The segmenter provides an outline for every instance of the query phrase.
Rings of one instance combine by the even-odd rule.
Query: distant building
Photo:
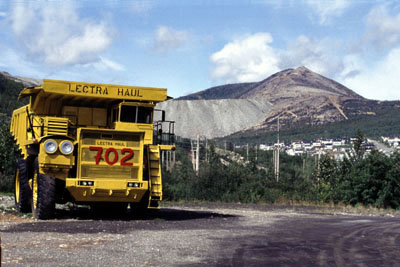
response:
[[[315,148],[321,148],[322,145],[320,141],[315,141],[312,143],[312,147]]]
[[[277,147],[279,147],[280,151],[285,152],[289,155],[293,156],[297,156],[306,154],[314,156],[325,154],[329,155],[333,158],[337,160],[341,160],[348,155],[351,151],[351,144],[357,139],[355,138],[348,139],[342,138],[337,138],[333,139],[316,139],[311,142],[309,141],[299,140],[289,143],[283,143],[283,142],[272,144],[260,144],[259,148],[264,151],[273,150]],[[373,143],[362,142],[364,143],[362,145],[365,150],[367,154],[376,149]],[[397,140],[400,149],[400,138],[394,139],[395,138],[389,139],[384,137],[381,137],[388,143],[390,139],[392,143],[396,142],[393,140]]]
[[[270,145],[260,144],[259,149],[260,147],[260,150],[266,151],[273,150],[274,146],[272,145]]]
[[[392,147],[397,148],[400,146],[400,137],[381,137],[384,143],[385,143]]]

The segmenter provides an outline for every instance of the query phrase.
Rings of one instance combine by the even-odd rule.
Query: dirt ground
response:
[[[138,215],[132,212],[114,216],[92,214],[87,207],[62,207],[57,210],[56,218],[48,221],[38,221],[13,215],[8,210],[5,217],[0,213],[0,234],[2,241],[2,266],[202,266],[388,266],[397,266],[400,259],[400,218],[391,214],[380,214],[373,216],[356,215],[310,207],[303,207],[207,203],[203,204],[171,204],[157,212],[145,215]]]

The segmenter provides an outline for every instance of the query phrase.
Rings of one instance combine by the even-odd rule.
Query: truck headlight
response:
[[[50,154],[52,154],[56,152],[57,150],[57,145],[56,141],[55,141],[51,139],[49,140],[47,140],[44,144],[45,151]]]
[[[59,146],[60,150],[63,154],[68,155],[72,153],[74,149],[73,143],[72,142],[68,140],[65,140],[61,142]]]

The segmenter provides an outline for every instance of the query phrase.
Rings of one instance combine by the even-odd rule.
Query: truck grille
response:
[[[124,133],[83,131],[81,137],[82,135],[80,150],[80,159],[81,165],[79,177],[83,178],[110,179],[108,178],[123,179],[138,179],[142,175],[143,155],[143,133],[131,133],[133,134]],[[101,158],[96,164],[96,158],[99,152],[98,148],[101,148]],[[133,156],[129,157],[131,152]]]
[[[68,119],[66,118],[50,117],[46,117],[44,127],[44,134],[47,135],[67,135],[68,133]]]
[[[81,177],[94,178],[118,178],[137,179],[138,177],[138,168],[136,167],[131,168],[127,167],[111,166],[99,166],[87,165],[83,165],[81,171]]]

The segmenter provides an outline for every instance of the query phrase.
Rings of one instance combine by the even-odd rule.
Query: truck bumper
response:
[[[66,178],[66,188],[70,193],[76,202],[139,202],[148,190],[148,181],[137,181],[109,179],[88,179]]]

